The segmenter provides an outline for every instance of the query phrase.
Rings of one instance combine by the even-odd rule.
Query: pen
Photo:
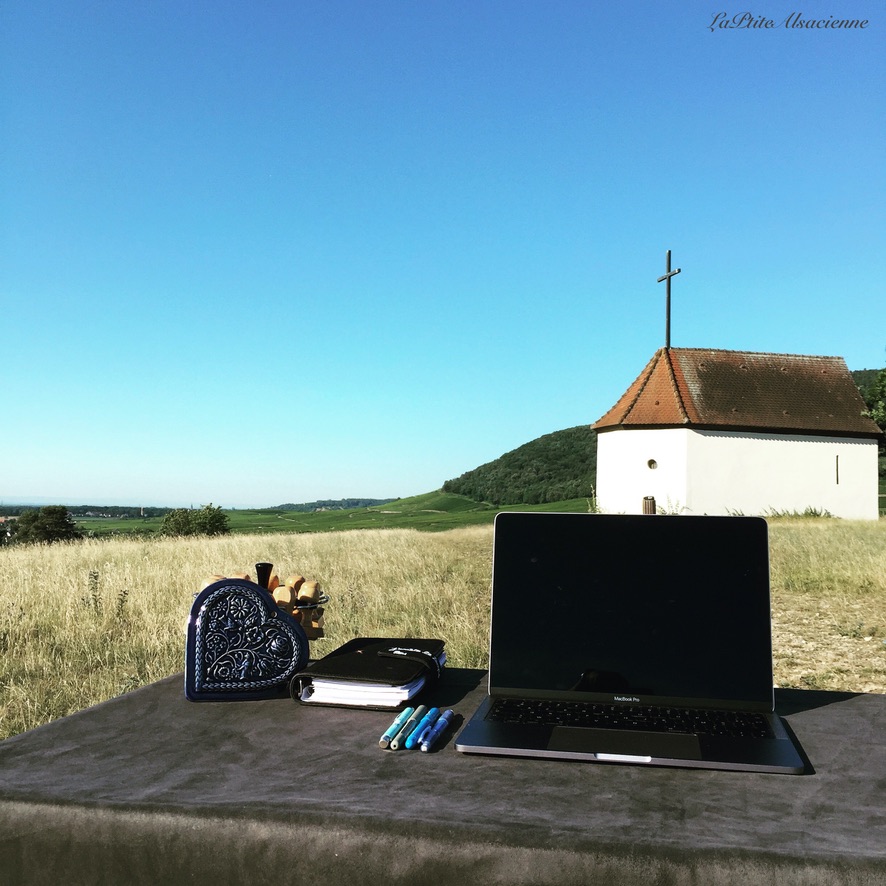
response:
[[[405,748],[408,750],[415,748],[420,742],[424,736],[434,723],[441,712],[438,707],[432,707],[428,711],[405,741]]]
[[[389,746],[391,750],[397,750],[402,747],[408,737],[412,732],[417,724],[427,711],[427,707],[423,704],[416,708],[412,714],[396,735],[391,741]]]
[[[428,752],[433,746],[442,734],[444,733],[454,717],[454,712],[451,710],[446,710],[422,739],[420,748],[422,752]]]
[[[406,707],[395,719],[379,740],[379,746],[384,749],[388,748],[392,739],[393,739],[414,711],[414,707]]]

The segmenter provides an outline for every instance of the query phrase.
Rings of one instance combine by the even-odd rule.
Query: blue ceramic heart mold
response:
[[[196,598],[192,607],[187,628],[185,675],[185,694],[191,700],[241,700],[273,697],[285,694],[292,676],[308,664],[309,646],[304,630],[297,621],[278,607],[269,592],[257,584],[241,579],[224,579],[206,587]]]

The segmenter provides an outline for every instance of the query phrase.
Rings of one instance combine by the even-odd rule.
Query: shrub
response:
[[[229,517],[223,513],[221,507],[208,504],[198,510],[186,509],[182,508],[173,510],[166,514],[161,525],[161,534],[169,536],[214,536],[230,534]]]

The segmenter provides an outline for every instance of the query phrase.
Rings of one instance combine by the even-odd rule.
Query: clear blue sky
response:
[[[740,13],[745,7],[672,0],[621,3],[598,0],[132,0],[3,0],[0,7],[0,293],[2,301],[3,431],[0,501],[256,506],[350,496],[389,497],[420,494],[545,433],[594,421],[610,407],[664,341],[664,252],[683,270],[673,284],[672,345],[844,356],[851,370],[886,366],[886,93],[886,7],[880,2],[767,0],[756,12],[774,21],[773,28],[709,28],[716,12]],[[868,18],[864,30],[788,28],[783,21],[796,10],[809,19]]]

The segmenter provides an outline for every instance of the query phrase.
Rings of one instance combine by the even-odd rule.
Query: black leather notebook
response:
[[[294,700],[304,704],[385,709],[395,709],[403,707],[424,689],[437,681],[445,661],[444,641],[440,639],[416,638],[355,638],[307,667],[291,679],[290,692]]]

